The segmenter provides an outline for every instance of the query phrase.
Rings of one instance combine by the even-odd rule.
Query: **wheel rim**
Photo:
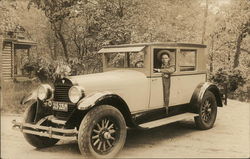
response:
[[[92,130],[91,137],[91,143],[94,150],[96,152],[103,155],[108,153],[114,148],[116,144],[119,139],[120,135],[120,130],[119,126],[115,120],[111,117],[107,117],[100,119],[94,126]]]
[[[212,116],[213,109],[212,105],[212,101],[210,99],[206,99],[203,104],[202,106],[201,113],[201,117],[203,121],[207,123],[211,120]]]

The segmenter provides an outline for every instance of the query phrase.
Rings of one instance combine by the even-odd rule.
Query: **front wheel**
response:
[[[197,127],[200,129],[204,130],[212,128],[216,119],[217,113],[217,105],[215,97],[213,93],[209,91],[206,91],[202,99],[201,106],[200,104],[199,111],[199,116],[195,117],[195,122]]]
[[[82,121],[79,129],[78,142],[79,147],[80,151],[85,157],[104,158],[111,158],[115,156],[123,147],[125,142],[127,130],[126,129],[126,124],[124,119],[120,111],[114,107],[107,105],[102,105],[94,108],[88,112]]]

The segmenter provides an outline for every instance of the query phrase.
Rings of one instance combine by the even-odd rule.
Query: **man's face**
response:
[[[171,59],[167,56],[169,55],[163,55],[161,61],[162,59],[162,63],[167,64],[170,60]]]

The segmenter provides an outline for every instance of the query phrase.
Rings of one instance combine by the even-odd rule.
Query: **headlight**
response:
[[[53,90],[50,85],[46,84],[43,84],[38,87],[37,96],[40,100],[43,100],[48,99],[52,97],[52,94]]]
[[[84,92],[83,88],[82,88],[78,86],[72,86],[69,91],[69,98],[72,103],[76,103],[83,97],[84,93]]]

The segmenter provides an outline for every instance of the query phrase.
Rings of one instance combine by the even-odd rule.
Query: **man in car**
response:
[[[161,62],[161,66],[160,68],[156,68],[155,67],[154,72],[158,72],[162,73],[163,88],[164,96],[164,101],[166,108],[169,104],[170,82],[170,78],[169,78],[171,73],[175,72],[175,65],[171,65],[170,62],[171,62],[171,58],[170,56],[171,52],[167,50],[162,50],[158,52],[157,55],[158,60]]]

